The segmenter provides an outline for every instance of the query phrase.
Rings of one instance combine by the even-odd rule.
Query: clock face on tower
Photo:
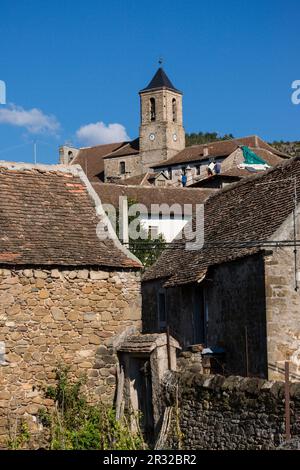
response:
[[[150,133],[149,135],[149,139],[152,141],[156,140],[155,139],[155,134],[154,133]]]
[[[175,132],[173,135],[173,141],[176,142],[177,140],[177,135]]]

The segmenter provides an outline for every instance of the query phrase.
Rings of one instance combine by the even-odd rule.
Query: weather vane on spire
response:
[[[160,66],[163,64],[163,59],[160,55],[158,62]]]

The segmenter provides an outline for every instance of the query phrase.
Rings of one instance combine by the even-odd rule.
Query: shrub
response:
[[[126,415],[119,420],[116,419],[116,414],[114,408],[101,402],[93,405],[88,403],[86,397],[81,390],[84,380],[80,380],[70,383],[68,376],[68,368],[64,367],[59,367],[56,372],[56,383],[55,387],[48,387],[46,391],[46,397],[54,400],[55,405],[49,412],[44,409],[40,409],[38,417],[40,422],[45,428],[49,430],[49,448],[57,450],[83,450],[87,449],[110,450],[129,450],[144,449],[145,445],[141,433],[135,433],[131,431]]]

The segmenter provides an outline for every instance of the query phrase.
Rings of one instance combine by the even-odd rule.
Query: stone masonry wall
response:
[[[54,370],[59,363],[70,366],[73,377],[87,376],[86,388],[92,400],[112,400],[115,388],[115,376],[117,360],[115,349],[121,336],[140,328],[141,316],[140,272],[124,271],[114,272],[86,269],[75,270],[43,269],[31,269],[0,269],[0,340],[5,347],[5,364],[0,365],[0,446],[5,446],[10,427],[18,417],[25,417],[33,427],[39,408],[52,404],[44,398],[43,388],[54,383],[55,375]]]
[[[160,332],[158,316],[158,292],[165,292],[166,298],[166,308],[167,320],[171,333],[180,343],[183,348],[198,341],[195,334],[194,315],[195,310],[200,316],[200,308],[197,303],[197,293],[199,290],[199,286],[186,286],[173,288],[163,289],[163,280],[156,280],[142,283],[142,292],[143,300],[142,307],[143,329],[143,333]]]
[[[182,437],[181,445],[183,449],[194,450],[198,449],[225,450],[248,450],[273,449],[279,446],[284,440],[285,427],[284,400],[284,382],[269,382],[265,380],[256,378],[244,378],[236,376],[225,377],[217,375],[213,376],[201,375],[187,372],[183,374],[168,373],[164,385],[165,389],[162,395],[167,405],[176,405],[176,386],[178,386],[178,400],[179,426]],[[291,436],[300,438],[300,384],[293,383],[290,388],[291,400]],[[164,448],[178,448],[178,437],[179,433],[175,431],[176,427],[173,422]]]
[[[300,380],[300,333],[299,310],[299,289],[295,290],[296,285],[293,247],[281,247],[273,249],[273,254],[265,257],[266,275],[265,274],[266,292],[266,308],[268,343],[268,378],[274,380],[283,380],[284,376],[284,364],[286,360],[290,361],[290,369],[292,380]],[[283,237],[277,239],[285,239],[284,235]],[[297,277],[298,273],[299,266],[297,269]]]
[[[247,375],[246,340],[247,333],[248,359],[248,375],[267,378],[267,354],[264,259],[261,255],[254,255],[217,266],[207,274],[208,281],[197,284],[178,286],[163,290],[163,281],[159,280],[142,283],[143,307],[143,332],[154,332],[159,331],[158,316],[158,292],[165,291],[167,320],[171,334],[179,341],[181,348],[186,349],[193,344],[202,343],[211,348],[222,347],[226,353],[226,364],[224,372],[227,375]]]
[[[218,266],[211,270],[208,276],[212,281],[207,283],[205,290],[205,296],[208,309],[207,344],[211,347],[222,346],[226,352],[226,375],[245,375],[267,378],[267,345],[264,264],[263,255],[257,254],[232,261]],[[246,343],[248,352],[248,375],[247,366]]]

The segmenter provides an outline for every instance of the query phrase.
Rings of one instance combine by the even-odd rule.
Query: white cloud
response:
[[[55,116],[49,115],[44,114],[40,109],[34,108],[26,110],[20,106],[18,106],[11,104],[6,107],[0,108],[0,123],[26,128],[30,133],[37,134],[45,133],[50,134],[54,134],[60,129],[60,125]]]
[[[98,122],[85,125],[81,127],[77,130],[76,135],[79,140],[86,145],[91,146],[102,144],[106,144],[116,142],[120,142],[130,140],[130,138],[127,134],[126,130],[124,126],[118,123],[108,124],[107,126],[102,122]]]

